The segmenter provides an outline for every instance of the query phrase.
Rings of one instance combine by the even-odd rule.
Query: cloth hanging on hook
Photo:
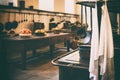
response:
[[[112,28],[111,30],[112,26],[111,28],[110,18],[108,13],[107,4],[105,0],[105,5],[102,6],[102,16],[101,25],[100,40],[99,51],[100,61],[99,59],[100,64],[99,62],[100,66],[100,73],[102,76],[102,80],[114,80],[114,64],[113,60],[114,54],[113,41]]]
[[[95,17],[93,23],[94,21],[94,25],[92,27],[92,34],[91,45],[91,49],[90,52],[91,50],[90,55],[90,60],[89,65],[90,79],[93,80],[98,80],[98,57],[99,59],[98,53],[99,39],[98,25],[97,12],[97,4],[95,4],[95,8],[93,9],[94,15]]]
[[[93,30],[92,34],[91,47],[90,62],[89,66],[90,78],[93,80],[98,80],[99,76],[98,78],[98,63],[100,66],[100,75],[102,75],[102,76],[101,80],[114,80],[114,63],[113,59],[114,55],[113,40],[111,25],[109,16],[107,6],[105,2],[105,5],[102,6],[102,16],[100,33],[100,40],[101,41],[97,42],[98,40],[98,36],[97,38],[98,34],[97,27],[96,28],[94,24],[92,30]]]

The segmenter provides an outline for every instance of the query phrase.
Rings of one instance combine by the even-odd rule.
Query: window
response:
[[[39,9],[43,10],[54,11],[54,0],[39,0]]]
[[[65,12],[68,13],[73,13],[74,15],[74,9],[75,1],[73,0],[65,0]]]

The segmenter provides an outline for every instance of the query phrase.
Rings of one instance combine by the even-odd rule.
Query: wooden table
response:
[[[79,50],[74,50],[76,51],[69,52],[64,55],[58,57],[52,60],[52,64],[59,67],[59,80],[89,80],[89,70],[88,72],[89,66],[89,61],[88,60],[84,61],[86,60],[83,61],[81,60],[79,54]]]
[[[53,56],[54,45],[59,42],[61,41],[65,41],[66,43],[67,51],[69,51],[69,37],[73,36],[73,34],[71,33],[62,33],[58,34],[50,33],[45,36],[34,36],[34,35],[28,38],[22,38],[19,36],[11,38],[4,38],[2,41],[2,46],[3,44],[2,48],[2,52],[3,54],[7,54],[9,53],[10,55],[10,52],[19,52],[21,53],[22,61],[22,68],[25,69],[26,69],[26,61],[27,57],[26,59],[27,55],[26,52],[29,50],[33,50],[33,57],[35,54],[35,50],[44,46],[50,46],[50,56]]]

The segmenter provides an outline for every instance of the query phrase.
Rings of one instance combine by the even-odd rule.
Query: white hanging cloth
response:
[[[92,32],[91,47],[90,58],[89,66],[90,78],[92,80],[98,80],[98,56],[99,58],[98,53],[99,39],[98,26],[98,22],[97,9],[97,4],[96,4],[94,9],[93,10],[94,17],[93,21]]]
[[[113,41],[112,31],[111,27],[110,18],[108,12],[107,6],[105,2],[105,5],[102,6],[102,15],[101,24],[100,28],[101,26],[100,33],[100,38],[99,53],[99,57],[100,55],[99,59],[100,69],[100,73],[102,76],[102,80],[114,80],[114,67],[113,58],[114,54]]]
[[[97,12],[97,5],[95,8],[96,11],[93,11],[97,13],[94,13],[94,16],[96,16],[96,18],[94,18],[93,24],[96,23],[96,25],[93,25],[92,30],[93,30],[92,35],[91,46],[90,61],[89,65],[90,79],[93,80],[98,80],[98,64],[100,64],[100,75],[102,75],[102,78],[100,79],[105,80],[114,80],[114,63],[113,58],[114,56],[113,39],[111,25],[109,16],[107,6],[105,2],[105,5],[102,6],[102,17],[100,29],[100,42],[99,39],[98,27]]]

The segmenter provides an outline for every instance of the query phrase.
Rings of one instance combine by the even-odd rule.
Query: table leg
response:
[[[55,48],[55,44],[50,44],[50,55],[53,59],[53,51]]]
[[[9,71],[9,66],[8,61],[6,55],[7,57],[7,54],[5,46],[1,43],[0,44],[0,79],[5,80],[9,80],[10,76],[8,75]]]
[[[64,47],[66,47],[66,40],[64,40]]]
[[[70,40],[66,40],[67,51],[69,52],[70,50]]]
[[[37,56],[36,55],[36,49],[33,49],[32,54],[33,52],[33,57]]]
[[[26,55],[26,49],[24,48],[21,54],[22,60],[22,69],[25,70],[26,68],[26,57],[27,53]]]

